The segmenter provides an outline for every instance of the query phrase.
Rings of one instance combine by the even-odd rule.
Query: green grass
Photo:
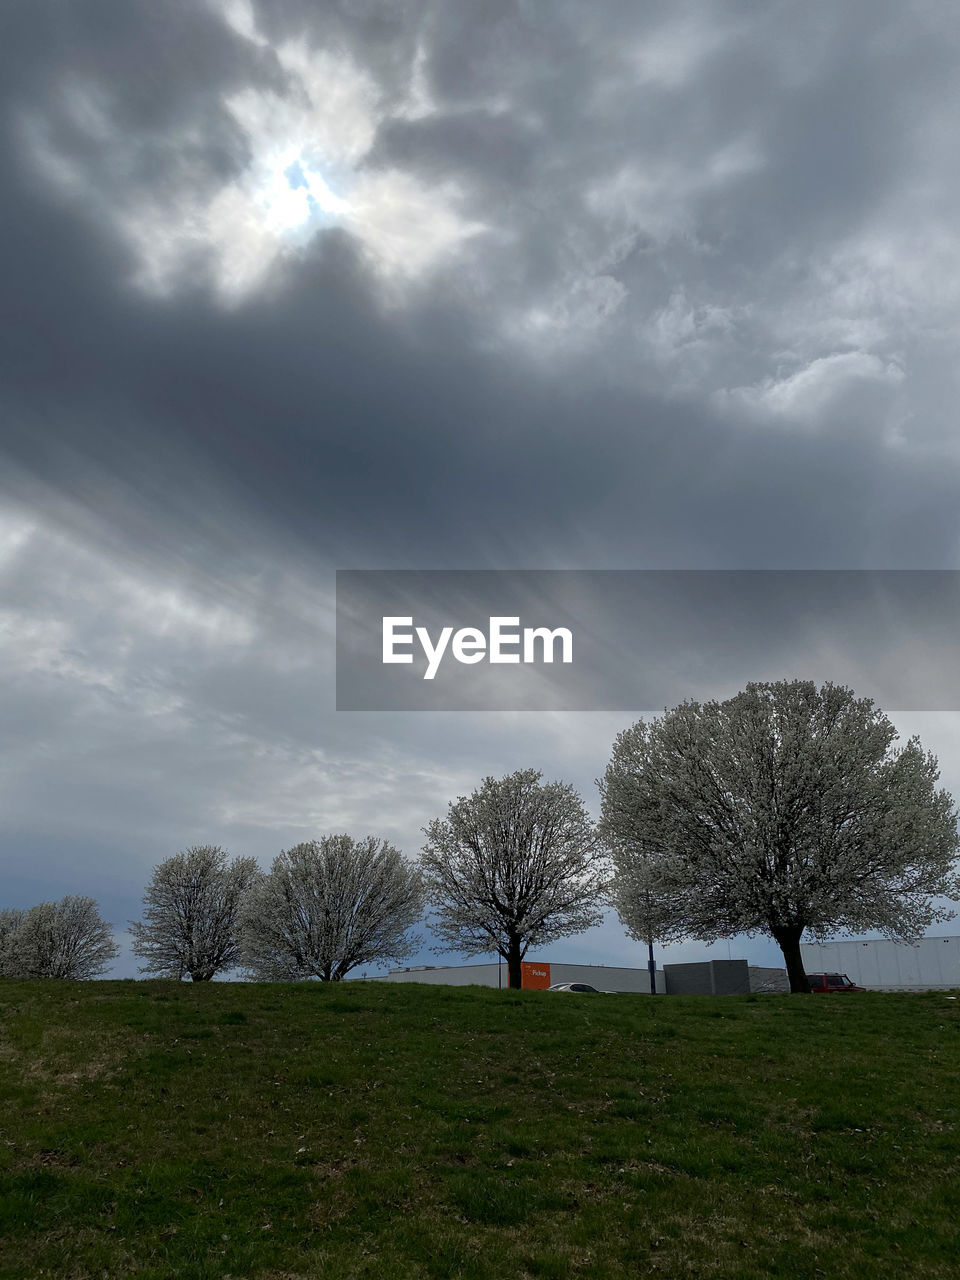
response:
[[[956,1277],[960,1255],[960,1004],[941,993],[844,997],[596,997],[374,983],[278,985],[0,981],[0,1275],[6,1280],[141,1277],[145,1280],[423,1278],[718,1277]]]

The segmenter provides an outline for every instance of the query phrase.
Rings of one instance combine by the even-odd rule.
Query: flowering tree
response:
[[[683,896],[666,881],[662,866],[629,844],[623,845],[611,840],[611,851],[616,871],[610,890],[610,898],[628,935],[645,944],[648,949],[648,965],[651,995],[656,993],[656,970],[653,944],[681,940],[685,937],[684,924]]]
[[[690,937],[712,942],[723,935],[769,933],[782,949],[792,991],[808,991],[800,950],[802,932],[878,930],[893,938],[915,940],[927,925],[956,914],[934,899],[960,896],[956,815],[949,793],[937,788],[938,762],[913,738],[897,752],[895,727],[868,699],[859,699],[843,686],[796,681],[752,685],[726,702],[687,702],[648,723],[641,721],[619,735],[603,781],[601,830],[614,852],[620,895],[629,902],[638,873],[671,903],[672,921]]]
[[[22,909],[8,908],[0,911],[0,978],[18,976],[19,960],[17,949],[17,938],[25,913]]]
[[[68,895],[57,902],[42,903],[25,910],[6,910],[0,914],[0,976],[29,978],[90,979],[100,976],[119,953],[119,948],[114,941],[110,925],[101,918],[96,900],[89,897]]]
[[[260,873],[254,858],[238,858],[228,864],[226,852],[216,846],[195,846],[170,858],[156,866],[144,896],[144,921],[131,924],[132,951],[147,962],[139,971],[179,980],[188,975],[194,982],[211,980],[218,972],[230,970],[239,963],[239,915],[245,896]]]
[[[357,965],[399,960],[410,954],[421,941],[406,934],[423,913],[423,887],[420,874],[409,866],[396,848],[372,836],[356,841],[347,835],[333,835],[283,851],[249,897],[244,914],[244,960],[253,976],[264,981],[312,978],[338,982]]]
[[[521,962],[528,949],[580,932],[602,921],[606,868],[594,830],[580,798],[572,787],[563,783],[540,784],[541,773],[527,769],[497,780],[487,777],[477,791],[450,804],[447,816],[430,823],[421,862],[436,911],[429,923],[436,936],[448,945],[441,948],[474,955],[496,950],[507,961],[510,987],[521,987]]]

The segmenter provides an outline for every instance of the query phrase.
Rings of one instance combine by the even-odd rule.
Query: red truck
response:
[[[807,975],[810,993],[861,992],[867,990],[853,983],[846,974],[834,973],[812,973]]]

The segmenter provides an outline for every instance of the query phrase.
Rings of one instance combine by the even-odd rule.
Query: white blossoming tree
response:
[[[18,977],[19,961],[17,943],[18,935],[25,913],[22,909],[8,908],[0,910],[0,978]]]
[[[139,971],[178,980],[188,976],[195,982],[211,980],[216,974],[235,968],[240,960],[239,921],[244,898],[260,874],[255,858],[237,858],[228,863],[226,852],[217,846],[195,846],[156,865],[144,895],[144,921],[131,924],[132,951],[146,962]]]
[[[557,782],[542,785],[540,772],[525,769],[498,780],[488,776],[473,794],[451,803],[446,817],[432,822],[425,830],[427,841],[420,860],[436,912],[428,921],[433,932],[445,945],[439,949],[474,955],[495,950],[507,961],[510,987],[521,987],[521,961],[529,949],[581,932],[602,921],[607,869],[594,829],[578,794],[571,786]]]
[[[96,900],[90,897],[69,895],[58,901],[38,904],[26,910],[8,909],[0,914],[0,976],[26,978],[49,978],[79,980],[99,977],[119,953],[110,925],[101,918]]]
[[[662,866],[629,844],[623,846],[611,841],[611,850],[616,871],[610,890],[610,903],[615,907],[627,934],[646,945],[648,950],[648,966],[651,995],[656,993],[656,969],[653,945],[682,940],[685,936],[685,914],[683,908],[683,896],[665,880]]]
[[[799,945],[804,930],[821,939],[833,931],[877,930],[894,939],[915,940],[929,924],[956,914],[937,898],[959,898],[957,817],[950,794],[937,787],[939,765],[914,737],[897,751],[895,726],[868,700],[839,685],[787,681],[752,685],[726,702],[688,702],[647,723],[642,720],[619,735],[603,781],[601,830],[613,854],[621,898],[631,919],[632,877],[641,876],[670,906],[671,927],[699,940],[712,941],[725,935],[767,933],[783,951],[792,991],[808,991]]]
[[[332,835],[283,851],[251,894],[244,913],[244,961],[253,977],[267,982],[313,978],[337,982],[358,965],[401,960],[414,951],[421,941],[407,932],[422,916],[424,903],[422,877],[391,844],[371,836],[357,841],[346,835]]]

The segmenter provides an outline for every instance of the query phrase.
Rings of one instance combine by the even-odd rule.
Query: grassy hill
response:
[[[262,1280],[549,1277],[880,1277],[957,1276],[960,1241],[960,1004],[941,993],[845,997],[703,997],[583,996],[354,982],[337,985],[186,985],[158,982],[0,983],[0,1277],[258,1278]]]

